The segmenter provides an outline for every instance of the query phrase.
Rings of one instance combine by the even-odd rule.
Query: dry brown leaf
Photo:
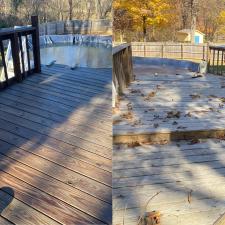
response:
[[[112,114],[116,114],[120,112],[119,108],[117,107],[113,107],[112,110]]]
[[[185,114],[185,117],[191,117],[191,115],[192,117],[191,112],[187,112],[189,113]]]
[[[186,129],[188,127],[182,126],[178,126],[177,129]]]
[[[150,92],[147,96],[146,98],[145,96],[145,100],[149,100],[155,96],[156,94],[156,92],[152,91],[154,92]]]
[[[141,144],[137,141],[129,143],[126,145],[130,148],[141,146]]]
[[[202,142],[199,140],[201,139],[199,139],[195,138],[197,139],[193,139],[187,144],[192,145]]]
[[[132,110],[133,109],[132,104],[133,103],[129,103],[127,104],[128,110]]]
[[[133,113],[130,111],[126,112],[128,113],[123,113],[121,116],[121,117],[129,120],[133,119]]]
[[[209,95],[208,98],[218,98],[218,96],[213,95]]]
[[[169,111],[171,112],[167,112],[167,118],[180,118],[180,111]]]
[[[140,118],[139,120],[135,120],[132,124],[132,126],[142,125],[140,124],[142,124]]]
[[[131,88],[130,93],[140,93],[142,92],[138,89],[132,89]]]
[[[196,99],[202,97],[200,95],[196,94],[191,94],[190,96],[192,99]]]
[[[119,123],[123,121],[120,119],[115,119],[117,120],[113,120],[113,125],[119,124]]]
[[[177,125],[179,123],[175,121],[171,124],[173,125]]]
[[[189,205],[191,203],[192,199],[192,194],[193,190],[190,190],[189,194],[188,192],[188,199]]]

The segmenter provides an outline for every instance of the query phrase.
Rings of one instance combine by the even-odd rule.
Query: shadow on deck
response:
[[[113,155],[113,218],[114,224],[123,224],[136,225],[139,218],[144,212],[156,210],[160,211],[162,225],[211,225],[225,210],[225,158],[224,149],[225,145],[224,136],[225,124],[224,103],[225,95],[224,90],[225,78],[209,74],[200,78],[191,78],[194,74],[187,70],[177,69],[170,67],[162,67],[134,64],[136,79],[121,98],[119,110],[114,116],[114,125],[113,130],[114,142],[121,145],[115,145]],[[150,198],[157,193],[159,194],[147,204]],[[218,139],[200,139],[214,136]]]
[[[42,74],[35,74],[29,77],[21,83],[11,86],[0,93],[0,187],[10,187],[0,189],[0,203],[1,213],[0,220],[8,224],[85,224],[111,224],[111,157],[112,151],[111,142],[111,69],[97,69],[79,68],[71,70],[61,65],[55,65],[51,67],[42,67]]]

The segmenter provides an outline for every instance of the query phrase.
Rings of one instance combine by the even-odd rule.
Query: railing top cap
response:
[[[209,46],[210,49],[221,50],[225,50],[225,46]]]
[[[113,47],[112,52],[113,55],[116,54],[121,51],[125,49],[130,46],[132,45],[130,43],[126,43],[124,44],[123,44]]]
[[[30,26],[26,26],[26,27],[10,28],[4,28],[0,29],[0,37],[3,36],[15,33],[19,33],[28,31],[32,31],[36,29],[35,28]]]

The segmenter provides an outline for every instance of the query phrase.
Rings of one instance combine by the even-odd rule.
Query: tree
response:
[[[142,30],[143,36],[143,40],[146,41],[147,37],[147,30],[150,26],[152,32],[152,36],[154,39],[154,31],[157,26],[160,26],[169,22],[169,18],[170,16],[168,12],[169,12],[170,7],[169,0],[116,0],[115,5],[126,10],[132,18],[133,20],[133,26],[134,26],[136,30]]]

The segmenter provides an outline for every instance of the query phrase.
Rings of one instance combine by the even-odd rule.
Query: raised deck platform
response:
[[[177,69],[170,67],[164,67],[135,64],[134,69],[136,79],[126,91],[125,95],[121,97],[121,99],[118,113],[114,115],[114,143],[123,143],[139,141],[164,140],[174,140],[195,138],[216,137],[224,134],[225,128],[225,77],[217,76],[209,74],[203,77],[193,78],[194,73],[187,70]]]
[[[122,96],[119,103],[119,109],[115,110],[113,131],[115,145],[113,153],[113,225],[137,225],[140,217],[146,212],[159,211],[161,215],[161,225],[212,225],[225,211],[225,154],[224,150],[225,146],[224,136],[225,126],[225,114],[224,110],[225,94],[225,78],[208,74],[204,77],[192,78],[195,74],[187,70],[170,67],[143,65],[134,64],[134,71],[136,78]],[[201,139],[199,138],[216,137],[220,139]]]
[[[78,68],[74,70],[58,65],[43,67],[41,74],[35,74],[29,77],[22,82],[9,87],[0,93],[0,213],[0,224],[12,224],[21,225],[36,224],[44,225],[62,224],[66,225],[77,224],[111,224],[111,166],[112,143],[111,136],[111,69],[98,69]]]

